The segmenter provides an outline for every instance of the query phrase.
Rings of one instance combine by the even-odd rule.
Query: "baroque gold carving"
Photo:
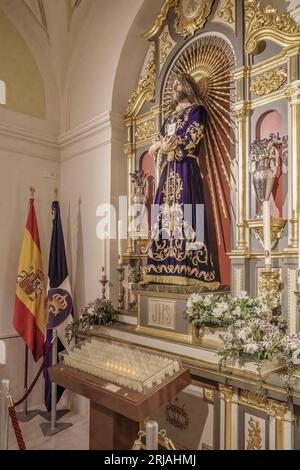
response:
[[[239,105],[233,109],[233,116],[238,120],[244,120],[248,117],[249,113],[251,110],[251,103],[247,101],[246,101]]]
[[[178,2],[178,0],[165,0],[163,4],[159,14],[156,19],[152,27],[146,32],[142,35],[143,38],[147,40],[152,40],[159,32],[168,15],[170,9],[175,6]]]
[[[225,401],[225,402],[230,403],[232,402],[232,398],[234,393],[234,389],[232,387],[223,385],[219,385],[219,389],[221,393],[223,393]]]
[[[286,403],[276,401],[271,399],[267,399],[258,395],[257,395],[252,392],[246,390],[242,390],[240,396],[239,403],[246,405],[252,408],[257,408],[262,410],[271,415],[275,415],[276,418],[283,418],[287,412],[288,408]]]
[[[279,14],[278,10],[269,5],[263,9],[259,0],[245,0],[245,13],[246,35],[246,51],[250,54],[255,53],[260,41],[269,39],[283,46],[298,45],[300,38],[300,27],[291,16],[290,13]]]
[[[199,29],[203,28],[212,9],[213,0],[180,0],[175,6],[175,10],[177,17],[175,21],[175,29],[177,33],[184,37],[192,35]]]
[[[282,68],[278,68],[278,69],[270,71],[258,76],[253,84],[251,85],[250,90],[259,96],[263,96],[268,95],[280,89],[287,81],[288,76],[286,71]]]
[[[248,437],[247,450],[262,450],[262,442],[261,429],[258,421],[255,420],[251,417],[248,423],[249,428],[248,429]]]
[[[137,115],[145,101],[153,101],[155,94],[155,80],[156,76],[154,50],[150,55],[148,62],[145,68],[145,71],[143,76],[140,80],[137,88],[131,96],[129,102],[128,107],[125,114],[126,118],[132,117]]]
[[[258,283],[258,289],[259,295],[265,297],[267,301],[270,316],[272,316],[274,308],[280,305],[281,287],[280,276],[280,271],[276,270],[270,272],[262,270],[259,272]]]
[[[151,120],[146,121],[138,125],[137,128],[136,132],[137,142],[141,142],[144,141],[149,140],[152,138],[156,131],[156,127],[155,120],[151,119]]]
[[[215,400],[215,390],[211,388],[203,387],[203,397],[204,401],[208,402],[209,403],[213,404]]]
[[[166,25],[159,38],[159,56],[160,70],[161,70],[166,60],[170,53],[174,48],[176,44],[172,39],[169,32],[168,26]]]
[[[160,48],[160,64],[162,65],[165,61],[169,53],[172,48],[172,43],[169,39],[169,37],[168,32],[164,32],[161,39]]]
[[[218,17],[222,19],[227,23],[231,24],[235,21],[234,18],[234,5],[233,1],[229,0],[226,0],[224,5],[221,8],[218,13]]]
[[[236,34],[236,0],[219,0],[218,8],[216,10],[212,19],[211,18],[211,22],[219,23],[230,29]]]
[[[271,217],[271,247],[273,251],[276,248],[287,223],[287,219],[277,218]],[[247,226],[252,229],[255,237],[261,244],[264,249],[263,225],[263,220],[259,218],[257,219],[252,219],[247,221]]]

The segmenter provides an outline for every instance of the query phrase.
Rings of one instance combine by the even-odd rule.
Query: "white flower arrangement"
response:
[[[291,336],[285,335],[286,326],[282,323],[274,324],[271,319],[263,319],[257,318],[250,321],[241,321],[230,326],[225,334],[220,335],[223,345],[218,352],[221,358],[220,363],[221,367],[226,367],[227,359],[233,359],[248,358],[256,363],[261,391],[262,391],[262,380],[261,373],[263,361],[269,361],[276,360],[286,366],[286,373],[280,376],[288,397],[292,395],[295,371],[300,363],[300,339],[297,335]]]
[[[223,296],[192,294],[187,302],[187,307],[185,315],[186,319],[196,327],[200,327],[204,326],[213,327],[226,328],[233,324],[240,321],[247,321],[256,318],[266,319],[269,315],[269,308],[265,299],[261,298],[250,298],[245,291],[243,292],[240,297]]]
[[[249,321],[241,321],[238,325],[234,324],[230,326],[225,334],[221,335],[223,346],[218,352],[221,357],[221,362],[225,365],[228,358],[232,358],[237,359],[243,356],[245,357],[250,356],[255,362],[259,363],[264,360],[272,360],[280,354],[281,350],[281,345],[283,334],[281,330],[278,326],[273,324],[267,319],[256,318]]]
[[[280,356],[286,364],[287,368],[285,374],[281,375],[281,379],[286,390],[288,396],[291,396],[293,390],[293,386],[295,379],[294,375],[297,368],[300,364],[300,337],[296,335],[290,336],[284,336],[281,341],[281,352]]]
[[[262,392],[262,380],[261,373],[263,361],[277,360],[286,366],[286,373],[281,376],[282,382],[288,396],[292,394],[295,371],[300,364],[300,336],[286,336],[286,322],[280,318],[270,318],[270,299],[265,297],[251,298],[244,291],[240,297],[205,295],[193,294],[188,300],[185,315],[188,321],[198,328],[203,327],[226,328],[226,332],[219,336],[223,344],[218,353],[220,357],[220,366],[225,368],[228,359],[248,359],[256,363],[260,386]],[[280,307],[276,299],[271,307],[276,309]]]

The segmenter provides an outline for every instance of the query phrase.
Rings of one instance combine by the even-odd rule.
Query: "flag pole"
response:
[[[27,392],[28,382],[28,347],[26,343],[25,344],[25,356],[24,375],[24,396]],[[25,416],[28,414],[27,399],[27,397],[24,401],[23,406],[23,412]]]
[[[40,410],[33,410],[29,412],[28,411],[28,406],[27,397],[24,401],[23,406],[23,412],[21,412],[17,413],[17,414],[19,421],[23,422],[27,422],[40,413]],[[28,374],[29,354],[29,350],[27,345],[25,342],[25,350],[24,371],[24,396],[27,392],[28,386]],[[35,194],[35,190],[34,186],[29,187],[30,195],[30,199],[34,199]]]
[[[56,410],[57,402],[57,385],[54,381],[51,384],[51,421],[47,423],[41,423],[40,426],[44,436],[52,436],[72,426],[72,423],[68,423],[62,422],[57,423],[57,408]],[[52,367],[57,364],[57,343],[58,337],[56,328],[53,328],[52,331]]]
[[[49,421],[49,417],[51,422],[45,423],[41,423],[40,426],[44,436],[52,436],[65,429],[69,428],[73,423],[56,422],[63,416],[70,411],[68,410],[57,410],[57,397],[58,395],[57,384],[53,381],[50,386],[51,386],[51,406],[50,417],[48,412],[40,414]],[[58,342],[58,331],[56,327],[50,327],[48,322],[48,331],[52,329],[52,337],[51,360],[51,366],[53,367],[57,364]],[[54,190],[54,202],[58,202],[58,195],[59,191],[57,187]],[[55,215],[53,212],[53,220],[55,220]],[[51,258],[51,252],[50,255]]]
[[[24,375],[24,396],[27,392],[28,382],[28,347],[26,343],[25,344],[25,356]],[[25,418],[28,414],[28,408],[27,397],[24,401],[23,407],[23,411]],[[34,199],[35,189],[32,185],[29,190],[31,199]]]

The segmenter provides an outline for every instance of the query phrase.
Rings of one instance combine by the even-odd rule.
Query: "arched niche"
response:
[[[260,139],[259,140],[267,138],[272,134],[278,134],[282,139],[283,135],[283,119],[282,114],[277,110],[273,109],[265,112],[260,116],[257,122],[256,127],[256,139]],[[274,217],[283,217],[283,209],[284,197],[283,188],[282,153],[282,147],[280,150],[280,167],[277,171],[271,198],[271,215]]]

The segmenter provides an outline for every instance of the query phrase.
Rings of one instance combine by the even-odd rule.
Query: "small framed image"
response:
[[[167,126],[167,136],[170,137],[176,134],[176,123],[172,123]]]

